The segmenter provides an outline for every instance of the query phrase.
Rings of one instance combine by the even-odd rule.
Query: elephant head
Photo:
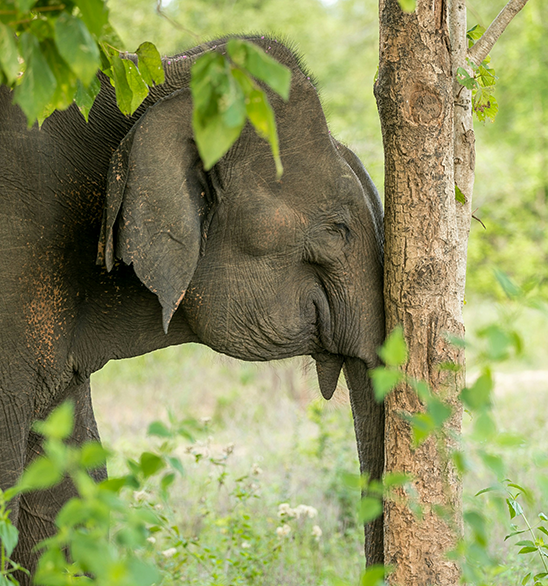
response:
[[[384,335],[382,288],[382,209],[377,192],[359,159],[330,135],[315,86],[294,61],[288,63],[293,73],[289,102],[270,93],[269,97],[276,116],[284,174],[279,181],[269,147],[248,124],[237,142],[213,169],[205,173],[193,139],[191,124],[191,98],[189,88],[179,89],[148,108],[119,146],[111,161],[99,259],[110,271],[117,257],[133,267],[138,277],[160,299],[166,333],[173,315],[179,306],[195,335],[214,350],[245,360],[266,360],[311,354],[316,360],[322,392],[327,399],[332,395],[345,357],[361,358],[369,367],[376,363],[376,349]]]
[[[268,93],[275,113],[284,172],[279,181],[269,147],[248,124],[229,152],[208,173],[203,169],[191,130],[191,95],[187,88],[179,89],[148,108],[119,146],[111,161],[99,259],[110,271],[117,258],[132,265],[138,277],[161,301],[165,332],[175,312],[182,315],[198,340],[217,351],[245,360],[269,360],[309,354],[315,359],[321,392],[328,400],[334,392],[343,364],[351,388],[356,426],[363,445],[360,454],[362,466],[378,477],[382,471],[382,414],[371,415],[373,398],[364,372],[378,363],[376,350],[384,338],[382,209],[379,196],[362,164],[352,152],[331,137],[315,86],[286,48],[278,44],[274,56],[293,70],[289,102]]]

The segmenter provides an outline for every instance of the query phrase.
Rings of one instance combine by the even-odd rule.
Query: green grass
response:
[[[358,470],[347,390],[342,380],[333,399],[327,403],[320,396],[311,359],[298,359],[257,365],[235,361],[194,344],[162,350],[146,356],[110,363],[93,377],[92,386],[96,414],[103,441],[119,454],[110,463],[111,475],[121,470],[123,458],[135,456],[150,446],[151,439],[146,437],[147,426],[157,418],[166,421],[168,411],[179,419],[190,416],[208,420],[207,430],[193,450],[203,450],[206,456],[196,461],[196,453],[178,449],[186,474],[173,488],[171,519],[185,539],[198,538],[200,557],[204,545],[210,548],[208,565],[193,558],[187,564],[186,584],[223,584],[212,574],[230,571],[221,565],[213,572],[211,560],[244,559],[251,566],[250,549],[267,560],[268,574],[232,584],[312,585],[333,584],[333,575],[355,585],[362,565],[362,532],[356,519],[357,494],[344,484],[344,473]],[[498,320],[510,320],[522,334],[525,346],[524,359],[514,359],[496,374],[494,415],[501,430],[525,434],[526,442],[503,449],[508,478],[531,489],[532,503],[524,503],[526,513],[533,522],[548,498],[548,476],[545,431],[548,421],[548,372],[537,370],[548,363],[547,348],[543,342],[547,319],[532,310],[522,310],[519,316],[509,313]],[[529,556],[517,555],[516,538],[504,541],[511,528],[507,511],[488,495],[473,496],[480,490],[497,482],[494,474],[478,464],[465,480],[464,497],[466,507],[471,504],[491,513],[490,549],[506,563],[508,569],[490,583],[503,585],[520,584],[524,575],[539,564]],[[473,344],[468,353],[470,376],[474,376],[474,364],[480,345],[473,334],[497,318],[496,307],[487,301],[467,304],[468,334]],[[275,533],[281,522],[276,513],[280,503],[305,504],[316,508],[319,515],[305,526],[295,526],[289,537],[281,539]],[[226,528],[244,513],[252,532],[244,528],[238,546],[238,527]],[[231,493],[245,485],[247,493],[256,484],[244,507]],[[310,534],[313,523],[321,527],[322,535],[318,542]],[[471,431],[470,418],[465,413],[464,426],[465,442]],[[254,466],[263,472],[256,477],[251,472]],[[223,463],[214,465],[208,456]]]

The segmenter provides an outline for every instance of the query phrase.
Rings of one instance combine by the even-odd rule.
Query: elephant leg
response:
[[[24,494],[20,496],[18,526],[20,538],[13,556],[14,560],[30,571],[31,575],[35,572],[36,566],[40,553],[32,550],[38,543],[56,532],[55,519],[59,511],[69,499],[77,495],[77,491],[70,479],[65,478],[61,483],[49,489]],[[74,430],[69,442],[73,444],[79,445],[87,441],[99,441],[99,434],[92,409],[89,379],[83,383],[69,390],[67,394],[74,401],[75,407]],[[43,454],[42,437],[31,430],[28,441],[26,466],[35,458]],[[98,482],[106,478],[106,466],[92,472],[91,476]],[[22,586],[30,585],[30,578],[19,572],[17,578]]]

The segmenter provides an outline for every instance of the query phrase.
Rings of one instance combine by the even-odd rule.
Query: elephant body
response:
[[[99,439],[91,405],[89,377],[109,360],[134,356],[174,344],[197,342],[243,360],[270,360],[305,354],[315,357],[322,394],[328,399],[334,391],[343,364],[349,382],[362,467],[378,477],[382,472],[382,407],[374,403],[365,371],[377,364],[376,349],[385,338],[382,287],[382,208],[377,192],[357,156],[330,136],[316,89],[292,52],[279,42],[250,38],[293,71],[289,102],[268,93],[276,116],[284,174],[279,181],[269,147],[248,124],[237,142],[212,170],[204,171],[191,132],[190,64],[204,51],[224,49],[224,39],[165,60],[166,82],[156,87],[134,115],[126,117],[118,110],[112,85],[101,75],[101,90],[86,123],[76,107],[52,114],[41,126],[30,128],[6,87],[0,87],[0,477],[1,489],[14,485],[26,465],[41,451],[41,439],[31,427],[65,399],[74,400],[76,420],[73,442]],[[74,491],[68,482],[57,488],[24,496],[12,504],[12,516],[21,533],[15,557],[24,566],[34,567],[33,547],[54,530],[53,518]],[[379,561],[378,545],[370,548],[369,561]]]

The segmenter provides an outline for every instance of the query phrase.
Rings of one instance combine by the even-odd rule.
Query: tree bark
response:
[[[415,13],[404,13],[396,0],[380,0],[380,66],[375,91],[382,127],[385,156],[385,299],[387,332],[402,323],[409,350],[408,375],[428,382],[433,392],[441,394],[454,408],[454,414],[446,426],[459,435],[462,415],[456,396],[464,375],[464,369],[455,376],[439,369],[441,363],[450,362],[464,366],[464,353],[449,343],[447,333],[460,337],[464,334],[462,315],[466,250],[461,239],[467,238],[466,217],[470,210],[455,201],[455,174],[453,70],[448,6],[446,0],[418,0]],[[459,583],[457,564],[447,560],[445,554],[454,545],[459,529],[461,484],[445,453],[452,447],[449,433],[438,444],[433,436],[414,450],[409,423],[401,415],[422,412],[424,408],[414,391],[401,385],[386,399],[385,442],[385,472],[408,472],[412,477],[413,497],[422,509],[422,519],[417,518],[407,504],[403,493],[401,502],[388,501],[385,505],[385,524],[384,533],[385,563],[395,568],[388,581],[401,586],[452,585]],[[441,506],[451,513],[443,520],[435,511]]]

